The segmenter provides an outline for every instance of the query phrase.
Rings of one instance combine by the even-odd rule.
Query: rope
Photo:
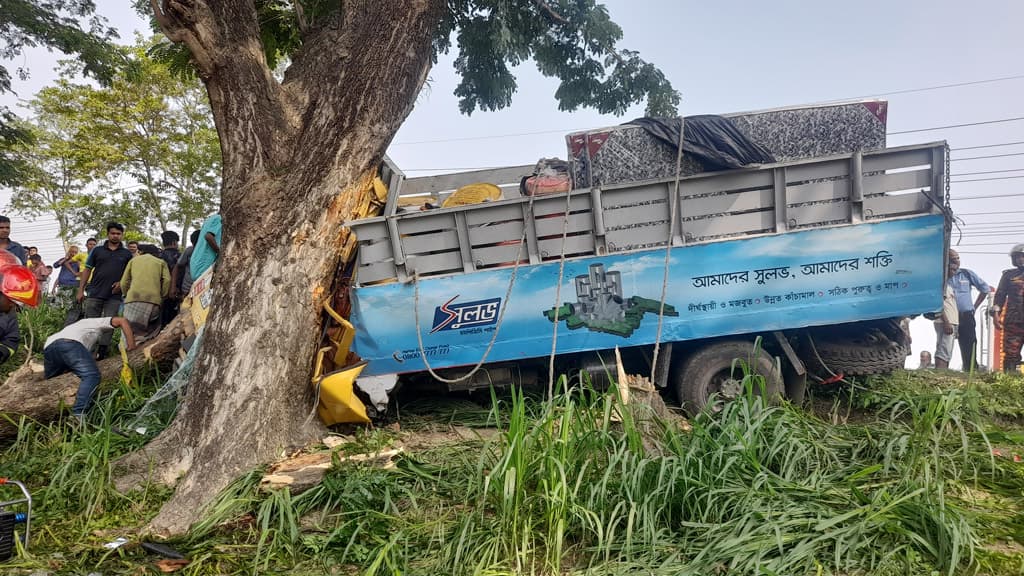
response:
[[[807,337],[813,353],[820,364],[831,377],[828,381],[808,373],[809,375],[820,383],[830,383],[841,382],[853,388],[872,393],[882,397],[886,397],[892,399],[899,399],[894,395],[881,393],[860,385],[853,381],[846,378],[844,374],[838,374],[828,367],[821,357],[817,350],[812,336],[808,332]]]
[[[525,245],[528,228],[528,221],[533,220],[533,210],[534,196],[530,195],[527,207],[527,213],[523,223],[523,230],[505,296],[504,305],[500,307],[499,316],[489,343],[481,358],[474,366],[471,371],[463,376],[453,379],[446,378],[435,372],[427,359],[423,342],[418,311],[419,307],[419,275],[417,271],[413,271],[414,307],[414,316],[417,339],[420,356],[428,372],[435,380],[448,384],[456,384],[468,380],[482,367],[493,348],[501,327],[522,258],[523,245]]]
[[[683,146],[685,127],[685,119],[680,115],[680,126],[679,139],[677,145],[677,154],[673,193],[670,199],[670,221],[665,251],[665,257],[663,269],[663,280],[661,290],[657,329],[651,368],[651,383],[656,384],[655,373],[658,362],[663,325],[665,303],[667,290],[673,234],[677,219],[677,212],[676,208],[678,200],[681,174],[681,165],[683,154]]]
[[[564,272],[565,258],[565,246],[567,237],[568,219],[571,206],[571,189],[566,192],[566,204],[563,216],[563,223],[558,276],[556,284],[556,290],[554,306],[553,328],[552,335],[552,344],[549,359],[549,370],[548,399],[550,402],[553,398],[554,386],[554,364],[555,360],[558,330],[560,301],[561,300],[560,293]],[[593,206],[591,210],[599,210],[601,206]]]

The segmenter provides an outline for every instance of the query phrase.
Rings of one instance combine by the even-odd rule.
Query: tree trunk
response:
[[[154,479],[180,478],[176,492],[149,526],[158,534],[180,534],[199,518],[205,505],[236,476],[320,437],[324,430],[315,415],[315,398],[310,382],[313,354],[320,340],[321,304],[328,299],[342,240],[342,225],[375,172],[389,142],[409,112],[430,68],[431,42],[445,4],[439,0],[401,1],[350,1],[306,31],[302,48],[280,84],[271,75],[260,48],[256,16],[251,0],[196,0],[187,4],[165,2],[156,18],[170,38],[188,45],[208,91],[224,155],[221,209],[224,225],[222,248],[214,277],[211,312],[187,396],[176,420],[145,449],[122,460],[128,474],[151,469]]]
[[[73,374],[67,374],[45,381],[40,374],[18,368],[0,387],[0,440],[7,440],[17,435],[20,421],[23,417],[44,423],[56,420],[60,415],[60,406],[73,406],[80,379]],[[129,365],[136,369],[142,369],[151,361],[164,369],[168,369],[177,356],[183,334],[183,317],[179,317],[165,328],[156,339],[140,348],[129,353]],[[118,379],[122,363],[120,355],[98,362],[102,381]]]

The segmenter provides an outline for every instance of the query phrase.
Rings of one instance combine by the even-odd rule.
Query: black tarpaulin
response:
[[[730,119],[715,115],[699,115],[685,117],[685,130],[683,144],[683,151],[701,160],[706,169],[731,169],[760,164],[774,163],[775,159],[769,151],[740,132]],[[663,118],[641,117],[626,124],[640,127],[657,139],[675,149],[679,141],[680,118]]]

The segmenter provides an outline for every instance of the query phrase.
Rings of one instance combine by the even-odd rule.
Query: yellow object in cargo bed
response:
[[[486,201],[494,201],[502,198],[502,191],[498,186],[490,183],[473,183],[461,187],[445,199],[441,207],[445,208],[482,203]]]

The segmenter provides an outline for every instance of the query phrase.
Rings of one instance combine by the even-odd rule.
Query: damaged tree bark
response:
[[[17,436],[20,421],[24,418],[44,423],[59,419],[61,406],[73,406],[80,378],[70,373],[45,381],[40,373],[19,369],[0,385],[0,441]],[[186,316],[179,316],[152,341],[129,353],[128,362],[133,369],[139,370],[154,364],[165,371],[177,356],[184,333],[183,323],[188,320]],[[122,365],[120,355],[98,362],[102,381],[114,380],[119,377]]]

